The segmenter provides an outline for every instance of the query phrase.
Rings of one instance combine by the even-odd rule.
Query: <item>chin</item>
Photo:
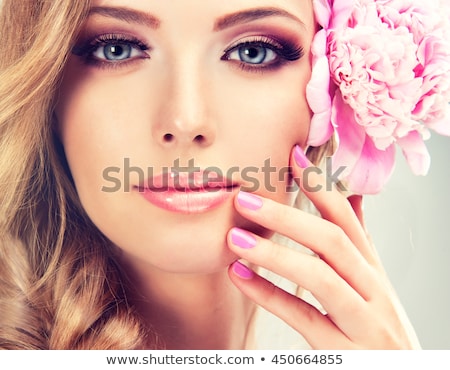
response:
[[[171,273],[180,273],[201,274],[214,273],[226,270],[230,264],[238,258],[227,246],[226,237],[231,228],[238,227],[246,229],[263,237],[270,237],[269,231],[258,225],[252,223],[240,216],[235,209],[232,197],[219,206],[206,212],[190,214],[169,211],[158,207],[146,201],[140,195],[132,198],[122,198],[116,202],[92,202],[88,214],[99,229],[122,253],[123,258],[144,269],[154,269]]]
[[[156,269],[164,272],[173,273],[207,274],[225,271],[229,265],[237,259],[236,255],[230,251],[227,245],[226,238],[228,231],[235,226],[257,230],[256,224],[253,228],[249,223],[237,214],[230,199],[229,203],[207,212],[198,214],[183,214],[160,209],[151,205],[146,204],[137,212],[123,214],[113,220],[93,219],[100,231],[116,246],[120,249],[125,259],[144,268]]]

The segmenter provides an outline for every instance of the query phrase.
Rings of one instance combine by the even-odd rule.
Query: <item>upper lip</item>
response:
[[[181,191],[197,191],[221,188],[229,188],[237,186],[239,185],[230,179],[222,176],[220,172],[204,170],[191,171],[193,172],[185,171],[180,172],[174,171],[164,172],[147,179],[142,183],[139,184],[139,189],[146,189],[160,192],[168,190]]]

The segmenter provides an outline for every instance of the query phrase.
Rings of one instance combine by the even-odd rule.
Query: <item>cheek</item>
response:
[[[59,124],[59,132],[72,175],[74,179],[80,198],[84,198],[86,192],[92,193],[93,189],[100,191],[105,182],[103,175],[108,169],[119,168],[123,167],[124,158],[139,156],[133,150],[146,145],[136,145],[136,136],[144,140],[146,133],[142,133],[134,121],[136,116],[141,116],[140,108],[133,103],[133,94],[142,94],[135,87],[140,85],[128,78],[98,78],[95,72],[86,71],[70,62],[67,68],[66,78],[63,82],[56,113]],[[134,113],[131,117],[130,111]]]
[[[249,145],[258,145],[263,152],[276,154],[282,148],[291,149],[292,145],[298,144],[304,147],[306,143],[311,119],[311,113],[306,98],[306,86],[310,78],[311,68],[306,56],[295,64],[283,67],[280,71],[273,72],[255,73],[254,77],[243,78],[228,76],[226,83],[222,83],[218,101],[222,102],[222,107],[216,102],[215,107],[220,110],[223,117],[227,117],[226,124],[233,125],[236,132],[247,136]]]
[[[68,163],[77,189],[80,196],[85,192],[81,191],[83,188],[98,189],[101,182],[101,176],[102,170],[105,166],[114,164],[110,157],[108,160],[106,148],[108,142],[111,142],[111,135],[114,131],[110,132],[102,128],[101,121],[98,120],[94,111],[87,106],[84,97],[89,96],[82,93],[80,94],[73,94],[70,96],[69,103],[63,102],[62,107],[57,111],[57,115],[60,126],[60,135]]]
[[[289,160],[291,151],[294,145],[299,144],[302,148],[306,145],[311,119],[311,112],[307,103],[305,94],[306,86],[309,80],[309,64],[305,61],[301,68],[288,68],[283,72],[261,79],[234,81],[231,78],[225,88],[221,90],[220,101],[225,102],[219,109],[229,129],[230,136],[225,139],[229,146],[229,155],[234,156],[234,162],[247,167],[253,166],[259,169],[258,174],[252,173],[254,180],[251,184],[251,190],[263,195],[287,204],[291,202],[292,193],[286,192],[286,187],[292,184],[287,184],[289,177]]]

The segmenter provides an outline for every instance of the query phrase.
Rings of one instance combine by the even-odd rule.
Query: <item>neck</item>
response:
[[[249,329],[255,306],[229,280],[226,269],[210,274],[195,275],[168,273],[148,266],[137,268],[133,268],[132,281],[138,292],[134,300],[138,310],[150,328],[154,330],[158,340],[163,342],[164,348],[169,349],[244,349],[250,347],[252,340]]]

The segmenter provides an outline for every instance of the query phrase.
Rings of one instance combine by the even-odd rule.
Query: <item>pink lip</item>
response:
[[[227,179],[222,178],[216,173],[208,173],[204,171],[190,172],[192,173],[182,172],[178,173],[174,172],[164,173],[150,178],[137,188],[147,201],[163,209],[168,211],[187,214],[202,213],[217,207],[233,196],[238,186]]]

